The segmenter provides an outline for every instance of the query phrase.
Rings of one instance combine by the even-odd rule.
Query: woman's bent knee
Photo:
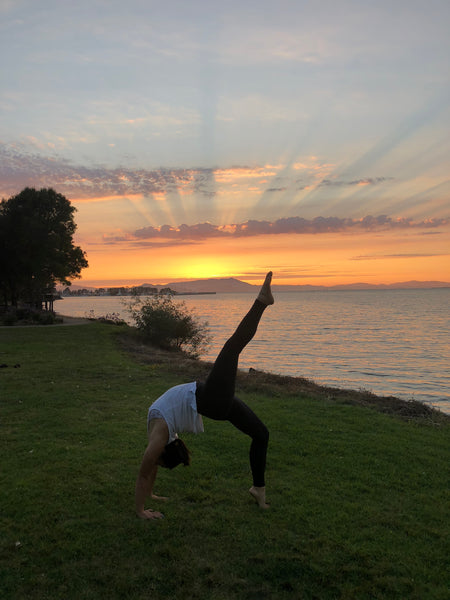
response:
[[[256,435],[255,434],[254,439],[267,446],[269,441],[269,431],[265,425],[261,424]]]

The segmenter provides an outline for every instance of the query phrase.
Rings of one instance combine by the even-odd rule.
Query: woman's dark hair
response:
[[[185,467],[190,465],[190,453],[187,447],[181,439],[177,438],[166,446],[159,460],[162,467],[172,469],[181,463],[183,463]]]

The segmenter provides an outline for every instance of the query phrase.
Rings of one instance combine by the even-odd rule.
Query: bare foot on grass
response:
[[[267,274],[258,296],[257,299],[261,302],[266,305],[270,305],[274,303],[274,299],[271,290],[272,271]]]
[[[265,487],[258,487],[252,486],[249,490],[249,492],[255,499],[258,504],[259,507],[263,509],[268,509],[270,505],[266,503],[265,496]]]
[[[151,499],[163,501],[167,501],[168,499],[168,497],[160,496],[155,494],[151,494]]]
[[[163,519],[164,515],[160,512],[149,509],[147,509],[138,514],[139,517],[145,520],[154,520]]]

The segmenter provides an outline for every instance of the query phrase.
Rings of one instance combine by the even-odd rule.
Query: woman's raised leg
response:
[[[199,413],[210,418],[222,420],[228,418],[234,396],[236,375],[237,371],[239,356],[242,351],[254,336],[263,313],[269,304],[273,304],[274,300],[271,291],[272,271],[266,275],[264,283],[257,298],[249,311],[244,317],[233,334],[227,341],[218,356],[205,383],[198,386],[197,401],[197,408]]]

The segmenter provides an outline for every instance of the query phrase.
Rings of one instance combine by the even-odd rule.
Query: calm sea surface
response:
[[[416,399],[433,405],[450,414],[450,289],[431,289],[427,290],[396,290],[289,292],[275,294],[276,303],[265,312],[256,336],[241,355],[240,368],[246,369],[250,367],[279,374],[306,377],[320,384],[343,388],[364,389],[380,395],[392,395],[405,399]],[[253,294],[217,294],[179,297],[203,321],[208,321],[213,340],[208,352],[202,358],[213,360],[224,343],[253,301]],[[113,297],[70,297],[56,303],[56,312],[70,316],[85,316],[92,311],[96,317],[116,312],[129,321],[124,302],[128,299]]]

